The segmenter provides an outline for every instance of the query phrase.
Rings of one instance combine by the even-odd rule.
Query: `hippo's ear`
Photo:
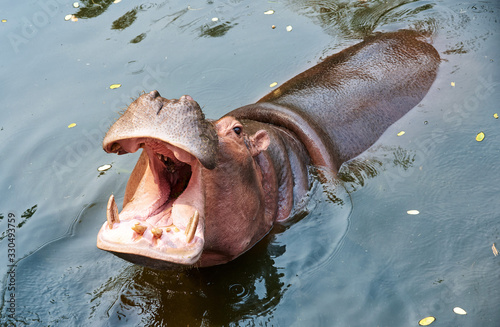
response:
[[[256,156],[267,149],[270,143],[270,138],[266,130],[258,130],[254,135],[250,137],[251,143],[252,145],[250,149],[251,155],[255,157]]]

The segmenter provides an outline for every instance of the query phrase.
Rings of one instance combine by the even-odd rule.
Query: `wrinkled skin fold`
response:
[[[244,253],[269,232],[275,223],[285,221],[307,193],[309,182],[307,167],[313,165],[325,167],[335,174],[342,163],[358,155],[372,145],[388,127],[421,101],[435,80],[440,59],[436,50],[414,31],[400,31],[395,33],[379,34],[328,58],[319,64],[293,78],[254,104],[235,109],[217,121],[207,120],[198,104],[188,95],[176,100],[165,99],[156,91],[144,94],[134,101],[106,134],[102,145],[106,152],[121,154],[132,153],[141,149],[142,153],[128,181],[121,213],[112,194],[108,201],[107,218],[97,236],[97,246],[134,263],[159,269],[178,267],[202,267],[226,263]]]

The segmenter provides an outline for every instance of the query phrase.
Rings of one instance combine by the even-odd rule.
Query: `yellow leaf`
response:
[[[73,17],[73,15],[71,14],[67,14],[69,15],[66,15],[64,19],[66,20],[64,21],[68,21],[72,19]]]
[[[266,15],[270,15],[274,14],[274,10],[269,10],[263,13]]]
[[[115,89],[120,87],[123,85],[119,84],[112,84],[109,88],[111,89]]]
[[[97,169],[99,172],[103,172],[109,170],[112,166],[110,164],[106,164],[104,165],[103,165],[97,168]]]
[[[417,210],[409,210],[408,209],[407,214],[412,215],[418,215],[420,212]]]
[[[482,132],[481,132],[479,133],[478,133],[476,137],[476,141],[480,142],[484,140],[485,136],[486,135]]]
[[[454,313],[461,315],[465,315],[467,314],[465,310],[459,307],[454,307],[456,308],[453,308]]]
[[[405,134],[405,131],[400,131],[397,135],[397,136],[401,136]]]
[[[424,318],[419,321],[419,325],[423,326],[427,326],[434,322],[436,320],[435,317],[430,316],[425,318]]]
[[[496,249],[495,244],[496,243],[493,243],[492,248],[492,249],[494,256],[497,256],[499,253],[500,252]]]
[[[451,82],[451,86],[454,87],[455,86],[455,82]]]
[[[499,117],[498,113],[496,113],[492,116],[496,119],[500,118]]]
[[[271,83],[270,85],[268,86],[273,87],[277,86],[278,83],[276,82]]]
[[[78,124],[74,123],[72,123],[68,125],[68,128],[72,128],[76,126]]]
[[[1,19],[3,20],[0,22],[5,23],[8,21],[6,19]]]

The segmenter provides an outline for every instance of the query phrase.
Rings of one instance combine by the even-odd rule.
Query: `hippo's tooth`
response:
[[[147,227],[140,224],[141,223],[137,223],[132,227],[132,231],[133,230],[140,235],[143,235],[145,231],[147,228]]]
[[[108,201],[107,208],[107,219],[109,228],[112,229],[115,222],[120,223],[117,205],[114,198],[114,195],[111,195]]]
[[[159,228],[155,228],[157,227],[153,228],[152,227],[151,231],[154,236],[154,237],[159,238],[161,238],[163,231],[163,229]]]
[[[186,227],[185,233],[186,237],[186,242],[189,243],[191,242],[194,237],[199,220],[199,212],[196,210],[195,212],[188,223]]]

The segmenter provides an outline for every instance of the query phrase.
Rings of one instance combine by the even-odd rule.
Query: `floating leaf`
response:
[[[451,86],[454,87],[455,87],[455,82],[451,82]]]
[[[459,307],[455,307],[454,309],[453,307],[453,312],[460,315],[465,315],[467,314],[465,310]]]
[[[494,243],[493,242],[492,249],[494,256],[496,256],[500,253],[499,252],[496,248]]]
[[[500,118],[499,117],[498,113],[496,113],[492,116],[496,119]]]
[[[408,209],[407,214],[412,215],[418,215],[420,212],[417,210],[409,210]]]
[[[212,20],[213,22],[217,22],[219,19],[217,17],[213,17]]]
[[[271,88],[277,86],[278,83],[276,82],[274,82],[269,85]]]
[[[274,29],[277,27],[274,25],[272,25],[271,28]]]
[[[108,88],[112,89],[116,89],[122,86],[121,84],[113,84]]]
[[[2,23],[6,23],[7,21],[7,19],[2,19],[1,21]]]
[[[76,126],[78,124],[74,123],[72,123],[68,125],[68,128],[72,128]]]
[[[481,132],[479,133],[478,133],[476,137],[476,141],[480,142],[484,140],[485,136],[486,135],[482,132]]]
[[[435,317],[430,316],[425,318],[424,318],[419,321],[419,325],[423,326],[427,326],[433,323],[436,319]]]
[[[289,25],[286,27],[286,31],[289,32],[291,32],[293,28],[291,27],[293,26]]]
[[[266,15],[270,15],[274,14],[274,10],[269,10],[263,13]]]
[[[405,131],[400,131],[397,135],[397,136],[401,136],[405,134]]]
[[[99,172],[103,172],[109,170],[112,166],[110,164],[106,164],[104,165],[103,165],[97,168],[97,169]]]
[[[74,2],[73,5],[74,8],[78,8],[79,7],[79,3],[78,2]]]
[[[67,14],[69,15],[66,15],[64,19],[67,21],[71,20],[73,17],[73,15],[71,14]]]
[[[114,0],[113,3],[116,3],[114,4],[121,2],[121,0]]]

